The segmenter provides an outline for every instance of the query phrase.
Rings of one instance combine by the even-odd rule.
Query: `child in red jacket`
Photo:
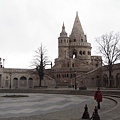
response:
[[[97,102],[98,106],[97,104],[98,109],[100,109],[100,102],[102,102],[102,94],[100,90],[100,89],[99,87],[95,93],[94,98]]]

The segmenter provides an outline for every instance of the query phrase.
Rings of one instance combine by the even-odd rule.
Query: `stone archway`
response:
[[[119,87],[120,89],[120,74],[119,72],[116,76],[116,87]]]
[[[14,78],[13,81],[13,87],[18,88],[18,78]]]
[[[103,87],[108,87],[108,77],[105,73],[103,76]]]
[[[26,77],[22,76],[20,79],[20,85],[19,83],[20,87],[27,87],[27,81]]]
[[[28,80],[28,87],[31,88],[33,87],[33,80],[34,79],[30,78]]]
[[[72,58],[74,58],[72,59],[77,58],[77,50],[75,48],[72,53]]]

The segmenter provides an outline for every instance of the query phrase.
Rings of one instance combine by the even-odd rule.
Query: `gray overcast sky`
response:
[[[54,59],[58,57],[58,38],[61,31],[63,22],[64,22],[66,31],[68,35],[71,33],[76,14],[76,10],[77,11],[85,34],[87,34],[87,38],[88,42],[90,42],[93,48],[92,49],[92,55],[96,55],[95,50],[96,50],[95,39],[96,37],[100,37],[103,34],[108,33],[112,31],[116,32],[120,32],[120,0],[0,0],[0,57],[5,59],[5,67],[8,68],[30,68],[31,62],[35,53],[35,49],[36,51],[39,46],[40,48],[41,43],[45,46],[48,51],[49,60],[53,61],[54,63]]]

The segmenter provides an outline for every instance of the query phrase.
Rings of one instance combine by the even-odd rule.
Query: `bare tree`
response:
[[[48,60],[47,51],[45,47],[42,46],[42,43],[41,45],[35,52],[35,57],[34,55],[35,60],[34,58],[32,66],[35,66],[37,73],[39,77],[39,86],[41,86],[41,81],[42,81],[44,77],[44,72],[46,64],[47,66]]]
[[[113,87],[112,86],[113,75],[112,77],[113,66],[120,58],[120,43],[119,45],[120,39],[120,33],[116,33],[110,32],[109,34],[105,34],[98,38],[96,38],[96,40],[98,44],[98,49],[99,51],[102,55],[104,60],[103,63],[104,65],[108,65],[106,66],[109,72],[109,78],[110,84],[109,82],[109,87]]]

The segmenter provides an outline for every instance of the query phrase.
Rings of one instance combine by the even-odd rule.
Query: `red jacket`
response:
[[[94,97],[94,99],[98,102],[102,102],[102,95],[101,91],[96,91]]]

